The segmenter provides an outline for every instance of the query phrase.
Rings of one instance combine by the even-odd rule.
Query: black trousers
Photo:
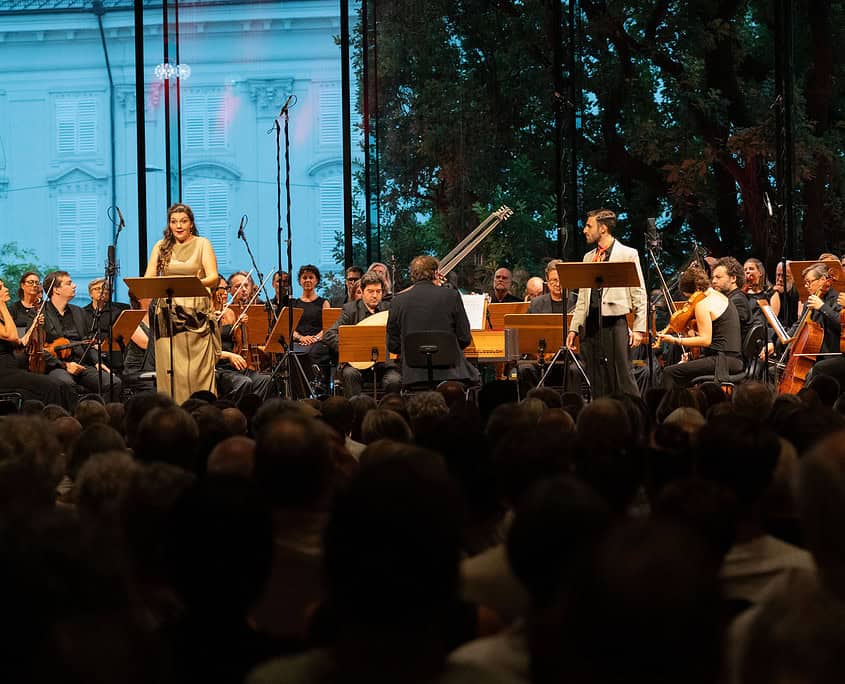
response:
[[[586,364],[586,372],[590,381],[592,398],[596,398],[616,393],[639,395],[639,390],[634,378],[630,361],[628,324],[625,316],[607,316],[599,318],[597,309],[591,308],[580,337],[580,352]]]
[[[686,387],[695,377],[714,374],[716,366],[717,356],[716,354],[683,363],[678,363],[665,368],[663,374],[664,387],[671,389],[675,387]],[[727,371],[732,374],[742,372],[743,364],[742,359],[738,357],[725,357]]]

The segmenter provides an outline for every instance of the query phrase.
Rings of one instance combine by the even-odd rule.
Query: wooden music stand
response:
[[[148,311],[144,309],[138,310],[130,310],[121,311],[112,327],[112,338],[113,342],[111,351],[123,351]]]
[[[487,319],[492,330],[501,330],[505,328],[505,316],[515,314],[527,314],[530,302],[509,302],[507,303],[489,303],[487,307]]]
[[[208,291],[197,276],[154,276],[147,277],[123,278],[127,285],[139,299],[165,299],[169,310],[172,310],[173,297],[211,297]],[[170,364],[167,372],[170,379],[170,395],[172,399],[175,393],[174,378],[173,336],[172,317],[168,314],[167,319]]]
[[[518,330],[517,341],[519,354],[537,355],[540,348],[540,340],[545,340],[544,348],[558,350],[563,344],[561,314],[509,314],[504,319],[505,327]]]
[[[793,278],[794,285],[799,294],[799,299],[805,302],[809,296],[809,292],[804,285],[804,279],[802,272],[807,268],[814,265],[821,264],[827,267],[833,281],[833,287],[839,292],[845,291],[845,281],[843,281],[843,268],[840,262],[835,260],[825,261],[814,260],[812,261],[790,261],[789,268]]]
[[[263,344],[267,340],[269,331],[268,314],[266,307],[263,305],[253,304],[248,307],[246,327],[248,339],[251,345],[256,344]],[[230,306],[236,321],[239,317],[243,309],[241,305],[234,304]]]
[[[339,363],[356,364],[357,368],[361,369],[358,364],[372,364],[385,361],[388,357],[386,335],[386,328],[382,326],[343,325],[338,327],[338,357]]]
[[[324,331],[330,329],[340,317],[342,313],[342,308],[324,308],[322,311],[322,330]]]
[[[291,308],[286,306],[281,310],[275,323],[266,340],[264,351],[272,353],[287,353],[290,343],[287,339],[288,331],[296,328],[303,314],[303,310],[298,308],[293,308],[293,321],[291,326],[289,320]]]

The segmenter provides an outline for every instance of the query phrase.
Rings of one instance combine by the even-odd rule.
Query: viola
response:
[[[671,314],[669,324],[658,335],[665,335],[673,333],[679,336],[686,337],[690,332],[695,330],[696,325],[695,312],[696,305],[702,301],[708,294],[704,291],[696,291],[683,305]],[[655,342],[655,346],[659,346],[659,340]]]
[[[45,343],[43,346],[44,350],[62,361],[66,361],[71,359],[74,347],[90,345],[92,340],[71,341],[68,338],[60,337],[54,340],[50,343]]]

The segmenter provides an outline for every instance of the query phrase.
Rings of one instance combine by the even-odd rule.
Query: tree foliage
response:
[[[20,279],[25,272],[32,271],[39,273],[42,277],[47,273],[56,269],[56,267],[37,263],[37,253],[33,250],[19,246],[16,241],[0,244],[0,277],[9,290],[14,300]]]
[[[775,167],[778,102],[775,96],[775,19],[771,0],[695,0],[688,2],[629,0],[583,0],[577,4],[578,31],[573,37],[554,28],[560,14],[554,0],[370,0],[377,17],[374,90],[370,92],[369,110],[375,113],[382,254],[396,254],[403,266],[415,252],[446,253],[499,203],[509,204],[517,214],[478,249],[478,253],[463,269],[463,280],[487,284],[493,269],[502,263],[537,274],[544,259],[555,257],[554,116],[557,103],[577,110],[577,139],[567,141],[566,154],[576,156],[579,173],[576,191],[583,209],[608,206],[620,213],[623,238],[640,247],[646,216],[658,216],[666,252],[678,264],[685,261],[696,240],[715,255],[760,256],[770,264],[782,254],[784,238],[780,223],[766,211],[766,197],[776,206]],[[843,64],[834,48],[845,32],[845,3],[801,0],[794,4],[795,200],[799,238],[797,256],[814,256],[825,249],[844,251],[845,185],[843,181]],[[573,46],[577,57],[575,74],[555,71],[554,49],[562,35],[564,54]],[[578,101],[568,102],[559,86],[574,77]],[[579,258],[584,246],[576,234],[565,256]]]

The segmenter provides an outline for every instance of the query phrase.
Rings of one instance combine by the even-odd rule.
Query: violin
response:
[[[689,332],[695,331],[697,323],[695,316],[695,307],[699,303],[707,296],[707,292],[699,290],[692,294],[688,299],[686,303],[671,314],[669,323],[664,330],[658,333],[658,338],[655,342],[654,346],[659,348],[660,344],[659,336],[673,334],[683,337],[689,336]]]
[[[71,360],[74,348],[80,346],[90,345],[92,340],[88,340],[72,341],[67,338],[59,337],[54,340],[50,343],[44,343],[43,349],[57,358],[63,361]]]

